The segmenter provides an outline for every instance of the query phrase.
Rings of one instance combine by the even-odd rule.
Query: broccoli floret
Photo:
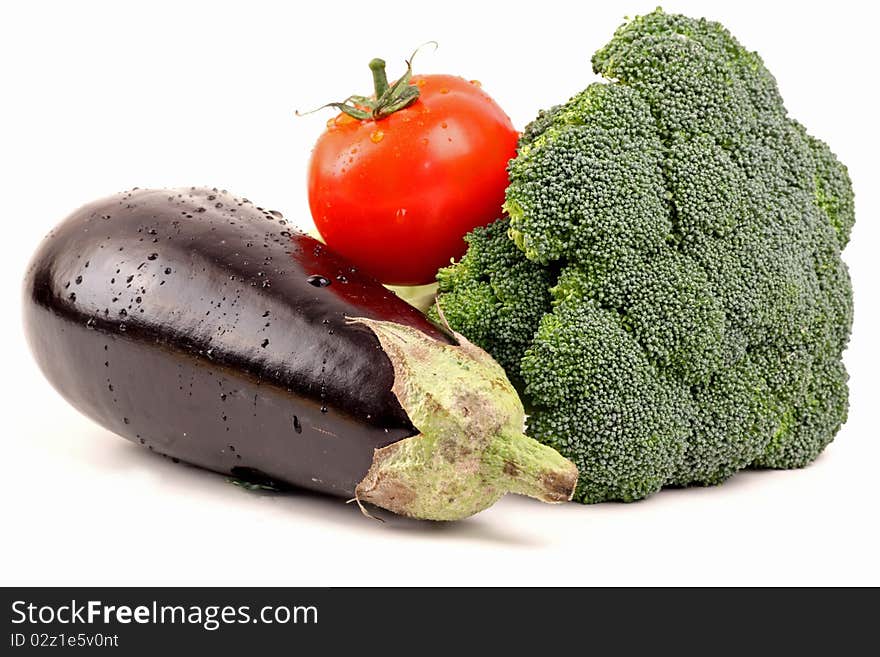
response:
[[[728,367],[718,369],[709,381],[692,389],[695,410],[683,464],[670,483],[680,485],[697,484],[712,485],[720,483],[738,470],[749,466],[764,453],[781,420],[781,410],[760,366],[746,355]]]
[[[544,263],[564,258],[587,261],[612,260],[630,253],[659,248],[671,231],[662,173],[662,148],[656,133],[649,108],[634,91],[622,86],[595,84],[552,113],[550,123],[532,142],[521,145],[510,167],[510,182],[504,207],[510,217],[510,234],[529,259]]]
[[[580,477],[575,497],[581,500],[617,499],[631,501],[654,492],[667,482],[681,466],[691,413],[687,410],[692,404],[685,386],[667,376],[651,364],[640,344],[622,324],[620,315],[603,308],[593,300],[568,296],[542,318],[535,339],[522,358],[521,373],[526,383],[525,396],[533,407],[527,421],[529,435],[567,455],[579,467]]]
[[[814,164],[814,193],[817,206],[828,219],[837,234],[840,250],[847,245],[855,219],[854,210],[854,199],[847,170],[836,158],[825,143],[806,134],[802,126],[795,124],[810,145]]]
[[[593,68],[609,82],[592,84],[565,103],[544,112],[523,132],[504,204],[509,217],[473,234],[462,262],[440,272],[440,304],[452,326],[485,347],[521,385],[531,434],[574,460],[582,472],[576,498],[584,502],[639,499],[667,485],[717,484],[741,468],[786,468],[806,466],[833,438],[847,415],[847,375],[841,361],[852,323],[852,287],[842,255],[854,222],[853,193],[847,171],[828,148],[788,116],[774,80],[757,54],[747,51],[720,24],[656,11],[623,25],[593,59]]]
[[[533,337],[540,318],[550,307],[550,287],[554,279],[554,272],[527,260],[508,237],[509,220],[501,219],[485,227],[475,229],[465,238],[469,247],[461,261],[454,266],[443,269],[438,273],[438,285],[441,298],[437,307],[430,308],[428,313],[436,322],[446,321],[476,344],[491,353],[509,374],[512,382],[519,384],[518,362]]]

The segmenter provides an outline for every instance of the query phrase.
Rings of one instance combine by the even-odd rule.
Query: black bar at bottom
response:
[[[195,588],[7,588],[1,589],[5,635],[0,640],[0,654],[13,655],[36,651],[64,655],[71,651],[129,655],[195,650],[197,655],[245,655],[261,653],[337,655],[342,650],[357,650],[365,654],[437,654],[441,649],[466,656],[488,647],[492,652],[598,654],[625,655],[641,651],[711,654],[741,650],[744,654],[779,649],[788,654],[801,646],[813,652],[826,649],[838,655],[876,651],[877,590],[735,589],[587,589]]]

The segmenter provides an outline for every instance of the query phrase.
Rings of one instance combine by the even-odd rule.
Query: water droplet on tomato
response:
[[[483,86],[482,85],[481,81],[474,79],[469,81],[470,83],[471,84],[479,88],[479,87]]]
[[[443,94],[447,94],[449,93],[449,89],[444,87],[440,89],[440,93]]]
[[[373,143],[377,143],[381,142],[384,137],[384,131],[377,129],[371,133],[370,138]]]

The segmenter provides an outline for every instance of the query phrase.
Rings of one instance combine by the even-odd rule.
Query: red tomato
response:
[[[308,175],[309,203],[314,222],[328,246],[386,284],[415,285],[433,281],[437,270],[465,252],[464,234],[499,217],[508,180],[505,166],[515,153],[518,135],[509,118],[477,82],[448,75],[413,76],[409,83],[418,87],[420,94],[418,100],[380,120],[357,119],[342,113],[330,122],[312,152]]]

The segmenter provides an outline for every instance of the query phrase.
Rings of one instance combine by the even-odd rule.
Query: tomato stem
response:
[[[407,62],[407,71],[393,83],[389,85],[385,69],[386,63],[382,58],[374,58],[369,63],[373,78],[374,94],[373,98],[357,95],[353,95],[341,102],[334,102],[328,103],[317,109],[328,107],[334,108],[357,120],[381,120],[394,113],[409,106],[418,99],[420,94],[418,86],[410,84],[412,77],[412,61],[419,49],[416,50]],[[436,46],[436,42],[427,42],[431,44]],[[302,114],[297,110],[297,116]]]
[[[372,73],[375,97],[378,101],[388,89],[388,82],[385,69],[386,63],[382,58],[374,58],[368,63]]]

